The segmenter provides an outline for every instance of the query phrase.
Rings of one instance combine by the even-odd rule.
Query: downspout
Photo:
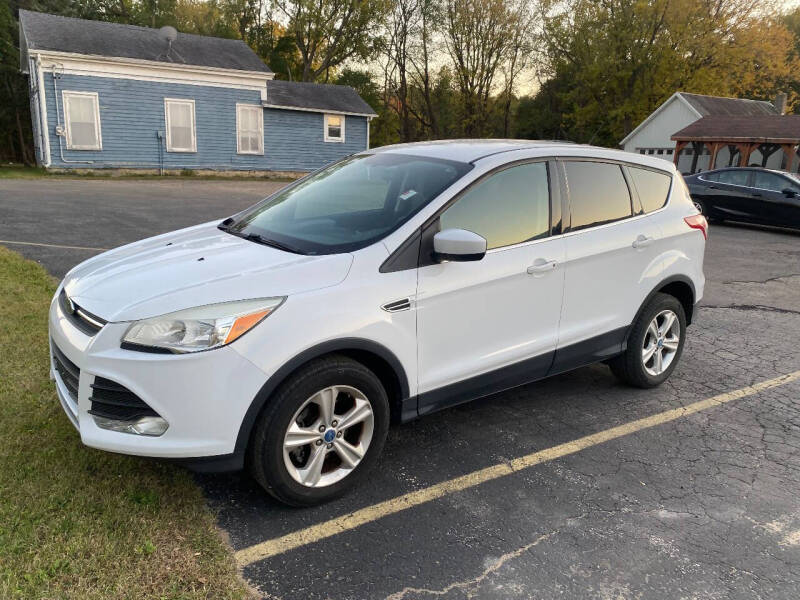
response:
[[[82,160],[78,161],[65,159],[62,139],[64,130],[61,121],[61,112],[58,98],[57,83],[57,77],[56,66],[53,64],[52,71],[55,105],[56,105],[57,129],[57,135],[59,142],[59,149],[61,161],[65,163],[76,164],[92,164],[96,161],[90,160]]]
[[[370,125],[372,118],[373,117],[368,116],[367,119],[367,126],[366,145],[366,149],[369,150],[370,146]]]
[[[49,134],[47,118],[47,110],[45,96],[44,80],[41,62],[41,55],[37,53],[35,61],[37,74],[38,95],[40,119],[40,124],[42,139],[42,166],[46,168],[50,166],[50,153]]]

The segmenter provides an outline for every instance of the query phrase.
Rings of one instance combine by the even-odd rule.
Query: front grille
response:
[[[122,385],[108,379],[96,376],[94,382],[91,386],[92,390],[90,415],[116,420],[131,421],[147,416],[161,416],[135,394]]]
[[[64,384],[67,389],[72,400],[77,404],[80,369],[73,363],[52,343],[53,356],[55,369],[60,376]]]
[[[65,290],[62,289],[59,298],[59,304],[63,312],[70,322],[87,335],[92,336],[96,334],[107,322],[70,301]]]

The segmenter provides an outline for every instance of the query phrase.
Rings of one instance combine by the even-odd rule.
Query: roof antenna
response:
[[[180,62],[185,63],[185,61],[181,55],[175,50],[172,47],[173,42],[177,39],[178,32],[174,27],[168,25],[161,27],[158,31],[158,35],[167,42],[167,49],[163,54],[159,54],[156,58],[156,60],[162,59],[162,55],[167,61],[174,62],[170,56],[170,52],[174,52],[180,60]]]

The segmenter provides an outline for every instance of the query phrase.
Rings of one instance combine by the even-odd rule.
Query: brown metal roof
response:
[[[750,116],[779,114],[772,102],[748,99],[731,98],[680,92],[681,96],[693,106],[703,117],[712,116]]]
[[[708,116],[700,119],[672,135],[671,140],[688,141],[715,141],[769,143],[800,143],[800,115],[763,115],[759,116]]]

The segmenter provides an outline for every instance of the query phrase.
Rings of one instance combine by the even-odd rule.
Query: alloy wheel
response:
[[[654,317],[645,333],[642,351],[642,359],[645,371],[652,376],[659,376],[669,368],[677,354],[680,341],[680,322],[675,312],[671,310],[663,310]]]
[[[351,386],[337,385],[324,388],[307,399],[295,413],[284,435],[283,449],[284,463],[291,477],[302,485],[315,488],[331,485],[343,479],[355,469],[366,454],[374,431],[374,416],[371,404],[365,394]]]

